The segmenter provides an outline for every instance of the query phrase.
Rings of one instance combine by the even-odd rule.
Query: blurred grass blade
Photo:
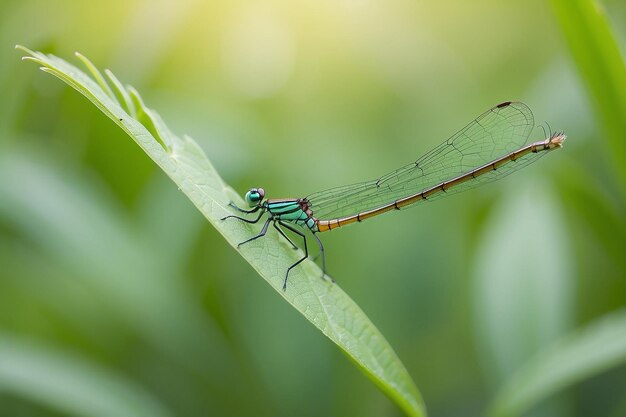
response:
[[[525,365],[506,383],[493,402],[489,413],[489,417],[508,417],[519,416],[531,407],[547,397],[573,384],[612,368],[626,363],[626,309],[622,309],[597,320],[557,343],[550,348],[542,352]]]
[[[575,62],[587,86],[596,110],[596,114],[604,129],[606,139],[614,161],[616,170],[620,173],[622,182],[626,184],[626,139],[624,135],[626,131],[626,64],[601,5],[596,0],[552,0],[552,5]]]
[[[95,417],[153,417],[172,415],[156,398],[120,376],[76,359],[75,355],[69,356],[19,340],[7,334],[0,334],[0,392],[7,393],[42,404],[64,415]]]
[[[174,358],[178,366],[206,376],[221,399],[225,399],[229,384],[235,384],[229,376],[237,372],[237,363],[226,339],[214,321],[198,309],[183,280],[169,278],[175,276],[168,267],[167,258],[153,248],[143,232],[134,228],[130,219],[126,218],[95,180],[65,174],[60,168],[36,153],[13,150],[0,155],[0,221],[11,224],[59,265],[63,265],[70,274],[85,282],[76,285],[85,285],[105,298],[115,317],[121,318],[168,358]],[[179,243],[174,236],[173,243]],[[211,355],[207,355],[209,345]]]
[[[291,272],[288,290],[282,292],[282,282],[286,268],[301,257],[301,253],[292,250],[286,241],[267,236],[241,248],[240,253],[275,290],[346,353],[382,391],[390,397],[408,416],[422,416],[426,414],[420,394],[405,368],[389,344],[356,304],[337,285],[321,279],[321,270],[311,261]],[[126,89],[137,112],[136,119],[130,116],[117,102],[114,95],[74,66],[54,56],[31,51],[26,48],[17,46],[29,55],[24,58],[38,63],[44,71],[53,74],[84,95],[121,128],[153,159],[225,238],[233,246],[258,232],[259,227],[238,222],[224,222],[219,219],[231,213],[227,205],[231,200],[243,206],[243,201],[233,190],[224,183],[198,144],[187,136],[181,138],[173,134],[165,125],[157,113],[145,107],[138,93],[130,87]],[[95,68],[87,64],[93,74]]]
[[[553,342],[570,328],[573,290],[569,265],[568,235],[561,214],[561,210],[554,198],[554,191],[536,180],[525,186],[514,187],[491,217],[477,252],[473,296],[478,345],[491,385],[497,387],[536,352]]]

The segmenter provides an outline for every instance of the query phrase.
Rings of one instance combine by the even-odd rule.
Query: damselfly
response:
[[[429,201],[499,179],[537,160],[548,151],[560,148],[567,136],[562,132],[552,133],[544,140],[525,145],[534,125],[533,115],[529,108],[521,102],[504,102],[486,111],[450,138],[415,161],[374,180],[335,188],[311,194],[302,198],[265,199],[265,189],[253,188],[246,193],[245,200],[250,209],[242,209],[231,203],[237,211],[248,214],[258,213],[257,218],[251,219],[230,215],[222,219],[235,218],[248,223],[258,223],[265,213],[269,214],[260,233],[240,243],[239,246],[264,236],[270,224],[297,249],[297,247],[280,227],[286,228],[304,239],[304,256],[287,269],[283,285],[285,290],[290,271],[309,256],[305,232],[307,228],[316,240],[322,256],[322,270],[326,271],[324,248],[317,234],[370,218],[389,211],[402,209],[423,201]],[[293,226],[300,226],[301,231]]]

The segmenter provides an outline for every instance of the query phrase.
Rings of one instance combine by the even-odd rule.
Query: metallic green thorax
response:
[[[302,226],[306,225],[312,232],[318,232],[317,224],[312,215],[311,211],[308,207],[308,201],[305,199],[269,199],[264,204],[267,210],[274,219],[292,222],[298,225]]]

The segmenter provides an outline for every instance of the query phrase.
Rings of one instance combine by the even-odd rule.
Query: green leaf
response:
[[[624,135],[626,128],[626,64],[601,5],[595,0],[552,0],[552,5],[575,62],[587,86],[598,117],[606,133],[603,138],[607,143],[614,161],[615,169],[619,171],[623,183],[626,183],[626,141]]]
[[[569,263],[569,237],[561,214],[562,210],[554,196],[556,192],[538,178],[526,178],[527,183],[512,187],[503,201],[491,216],[478,248],[474,282],[474,306],[478,346],[492,387],[500,387],[503,381],[537,352],[565,333],[571,321],[574,291]],[[552,417],[565,416],[564,398],[544,405],[543,413]]]
[[[135,384],[114,373],[77,359],[75,353],[71,356],[21,340],[7,334],[0,334],[0,391],[23,397],[47,406],[65,415],[101,417],[117,416],[122,417],[150,417],[167,416],[172,415],[158,400]]]
[[[239,365],[226,339],[216,323],[198,309],[183,280],[174,279],[169,256],[152,246],[154,241],[144,230],[136,228],[97,183],[89,179],[69,175],[42,155],[14,148],[0,155],[0,221],[12,224],[26,238],[57,264],[63,266],[69,275],[85,281],[76,286],[85,285],[105,299],[115,317],[120,318],[166,357],[173,359],[178,367],[203,375],[215,385],[212,394],[224,399],[233,380],[222,376],[236,373]],[[170,245],[180,243],[174,233],[170,235]],[[63,296],[53,301],[69,306]],[[174,209],[167,214],[179,214]]]
[[[522,367],[503,387],[493,402],[488,415],[492,417],[507,417],[518,416],[543,399],[578,382],[612,368],[626,363],[626,309],[622,309],[601,318],[574,333],[543,351]]]
[[[574,291],[569,264],[568,236],[559,205],[554,198],[555,192],[536,178],[511,190],[490,218],[477,252],[473,296],[478,343],[492,385],[497,386],[532,355],[565,333],[571,320]]]
[[[282,290],[284,275],[288,267],[302,256],[301,251],[294,251],[286,241],[273,236],[267,236],[242,247],[239,252],[265,280],[286,300],[346,353],[372,381],[409,416],[425,416],[424,406],[420,393],[403,365],[387,341],[356,304],[337,285],[322,277],[322,272],[312,261],[305,262],[291,272],[287,291]],[[124,88],[107,70],[106,74],[115,86],[112,91],[97,69],[81,55],[81,59],[97,82],[72,65],[52,55],[47,55],[17,46],[29,55],[24,58],[38,63],[43,71],[53,74],[85,96],[134,140],[178,186],[233,247],[259,231],[259,226],[235,221],[219,220],[232,212],[227,205],[231,200],[243,207],[243,202],[234,190],[225,184],[197,143],[187,136],[178,137],[169,130],[157,113],[145,106],[138,92],[131,87]]]

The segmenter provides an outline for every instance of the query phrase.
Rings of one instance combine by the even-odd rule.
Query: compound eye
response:
[[[254,207],[258,205],[258,204],[262,199],[264,194],[264,190],[263,192],[262,188],[260,193],[258,189],[254,188],[253,188],[246,193],[245,198],[246,202],[250,207]]]

